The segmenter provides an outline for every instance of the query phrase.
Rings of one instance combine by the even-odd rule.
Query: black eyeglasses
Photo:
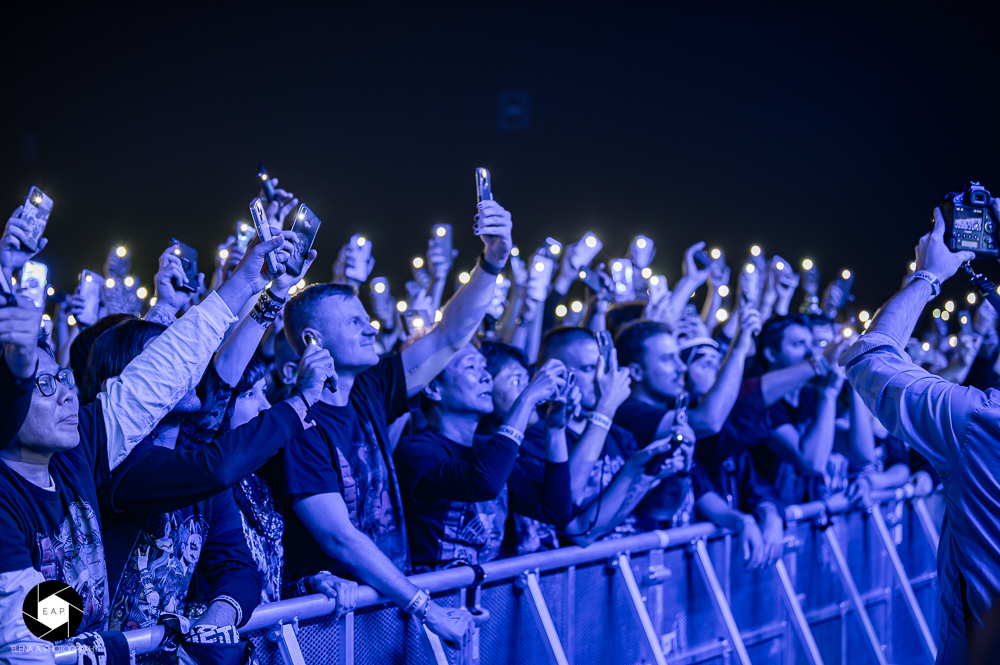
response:
[[[56,375],[50,374],[39,374],[36,378],[35,382],[38,389],[44,397],[48,397],[54,395],[58,388],[58,383],[65,385],[68,389],[72,389],[76,387],[74,374],[72,370],[67,368],[59,371]]]

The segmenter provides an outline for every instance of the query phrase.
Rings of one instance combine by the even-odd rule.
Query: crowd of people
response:
[[[818,266],[765,255],[758,246],[736,261],[698,242],[678,258],[682,276],[671,287],[653,269],[654,239],[577,238],[550,239],[534,253],[513,244],[512,214],[488,197],[476,206],[472,231],[483,243],[473,270],[456,275],[451,226],[436,224],[403,292],[375,274],[370,244],[356,234],[341,248],[326,282],[308,241],[291,229],[299,200],[274,180],[262,191],[272,238],[264,241],[242,228],[213,251],[215,270],[207,279],[185,262],[181,246],[165,238],[153,295],[137,286],[126,250],[112,247],[101,274],[85,272],[79,286],[37,284],[36,264],[45,262],[45,239],[32,238],[21,207],[12,212],[0,241],[0,266],[14,291],[0,315],[0,662],[52,662],[51,649],[22,618],[22,600],[46,579],[65,582],[80,594],[88,644],[111,643],[115,632],[175,621],[181,650],[240,648],[237,632],[259,604],[316,593],[333,599],[338,615],[354,610],[358,584],[367,584],[458,648],[488,616],[440,606],[407,578],[410,574],[551,549],[707,519],[740,535],[744,565],[763,569],[783,554],[785,506],[839,494],[864,503],[873,490],[913,485],[923,495],[940,483],[932,465],[883,426],[846,378],[841,358],[871,321],[850,297],[854,276],[839,267],[824,289]],[[995,309],[971,295],[966,304],[927,308],[923,329],[905,348],[913,362],[950,382],[987,388],[1000,382],[1000,346]],[[330,222],[320,234],[342,233]]]

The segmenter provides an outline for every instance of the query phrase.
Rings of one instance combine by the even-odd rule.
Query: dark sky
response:
[[[516,243],[531,250],[548,234],[569,242],[591,229],[619,256],[636,232],[654,237],[659,251],[654,267],[676,280],[682,249],[700,238],[723,248],[736,264],[754,241],[794,262],[811,256],[829,276],[847,266],[857,271],[859,304],[873,307],[894,290],[938,198],[969,179],[980,179],[1000,195],[997,14],[977,5],[854,7],[822,2],[748,7],[649,5],[513,9],[471,2],[451,9],[401,8],[383,2],[295,11],[273,2],[266,11],[135,7],[119,11],[38,7],[5,30],[3,122],[0,126],[0,198],[13,210],[34,183],[56,200],[43,260],[58,288],[71,289],[81,267],[99,270],[108,246],[124,241],[134,253],[136,274],[149,286],[157,257],[173,235],[199,248],[205,272],[215,247],[246,214],[260,160],[324,219],[310,281],[329,280],[329,264],[350,233],[362,232],[373,240],[378,274],[387,274],[399,295],[409,259],[424,245],[432,222],[452,221],[464,269],[480,250],[471,232],[474,166],[491,168],[495,197],[513,213]],[[518,132],[496,128],[497,93],[522,90],[532,95],[531,127]]]

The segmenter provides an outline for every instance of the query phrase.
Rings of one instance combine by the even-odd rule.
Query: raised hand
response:
[[[29,297],[21,295],[16,297],[17,305],[0,307],[0,342],[4,347],[4,356],[12,373],[19,378],[26,378],[32,375],[35,369],[37,354],[37,340],[41,323],[42,312]]]
[[[298,275],[294,275],[284,272],[273,280],[271,289],[274,294],[280,297],[284,297],[293,285],[304,279],[307,272],[317,257],[317,251],[311,248],[305,258],[302,269]],[[290,230],[281,232],[281,237],[293,246],[297,240],[295,233]]]
[[[684,276],[689,277],[703,283],[707,280],[711,272],[712,263],[703,268],[699,268],[694,256],[705,247],[706,243],[702,241],[689,247],[685,252],[685,256],[683,266],[683,272]]]
[[[494,266],[499,267],[505,266],[513,246],[511,237],[512,227],[511,214],[494,200],[486,200],[477,204],[478,211],[474,218],[474,233],[482,238],[484,245],[484,254],[485,260]]]
[[[47,245],[47,238],[40,238],[37,249],[31,250],[27,241],[30,230],[28,223],[20,218],[24,206],[18,206],[11,215],[6,224],[3,235],[0,239],[0,264],[6,271],[10,275],[20,269],[26,261],[31,259]]]
[[[599,358],[596,369],[596,384],[598,399],[595,410],[613,419],[618,408],[630,395],[631,374],[627,368],[619,368],[616,349],[611,348],[610,361],[606,368],[603,356]]]
[[[975,258],[974,252],[968,251],[953,252],[944,244],[944,235],[946,224],[940,209],[936,207],[933,212],[933,230],[922,237],[915,248],[916,260],[916,271],[925,271],[931,273],[942,283],[953,275],[961,266],[965,262]],[[995,214],[1000,214],[1000,201],[994,199],[993,206]]]
[[[107,255],[104,267],[104,276],[114,278],[118,281],[128,275],[131,270],[131,261],[127,253],[123,256],[118,256],[118,246],[116,245],[111,247]]]
[[[563,363],[556,359],[550,359],[537,371],[519,398],[523,398],[533,404],[538,404],[551,400],[558,400],[562,396],[562,400],[565,404],[566,397],[563,393],[568,382],[569,372]]]
[[[157,305],[179,311],[184,308],[195,294],[181,289],[179,285],[185,283],[185,275],[180,258],[175,255],[176,245],[167,248],[159,259],[159,268],[154,278],[154,293]],[[198,277],[198,285],[199,290],[204,286],[204,275],[199,272]]]
[[[284,226],[284,222],[288,214],[292,212],[299,201],[292,193],[277,187],[278,183],[278,178],[272,178],[270,183],[274,186],[275,196],[275,200],[268,204],[266,211],[266,215],[270,226],[274,229],[274,233],[280,232]],[[262,188],[258,196],[264,199],[264,193]]]

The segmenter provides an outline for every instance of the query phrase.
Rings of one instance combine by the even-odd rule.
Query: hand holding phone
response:
[[[245,252],[250,242],[256,234],[253,226],[245,222],[239,221],[237,224],[236,238],[238,247]]]
[[[267,219],[262,200],[256,197],[250,204],[250,210],[255,229],[261,242],[265,242],[272,239],[272,231]],[[265,256],[265,263],[269,273],[273,279],[278,273],[278,263],[276,255],[274,251],[270,251]]]
[[[95,272],[86,269],[82,271],[79,286],[79,294],[83,301],[83,309],[77,314],[76,318],[79,323],[86,325],[93,325],[99,319],[100,301],[101,289],[104,281],[100,275]]]
[[[544,302],[548,294],[549,287],[553,274],[555,264],[552,258],[547,255],[543,250],[539,250],[539,253],[532,257],[530,264],[526,290],[526,295],[528,299],[534,300],[540,302]]]
[[[348,244],[348,257],[345,272],[345,276],[360,283],[366,282],[374,265],[372,258],[372,242],[359,234],[354,234],[351,238]]]
[[[480,167],[476,169],[477,204],[484,201],[493,200],[491,189],[491,179],[490,172],[484,168]]]
[[[635,293],[633,267],[629,259],[621,258],[611,260],[611,277],[614,284],[614,294],[616,302],[628,302],[636,299]]]
[[[593,261],[603,248],[603,244],[597,236],[591,232],[587,232],[580,240],[575,243],[572,248],[573,254],[572,262],[574,267],[579,269],[590,266]]]
[[[635,267],[641,270],[649,266],[655,256],[655,246],[653,240],[643,235],[637,235],[631,245],[629,255]]]
[[[171,244],[174,247],[173,254],[179,258],[185,277],[184,282],[176,285],[179,288],[190,293],[196,293],[199,287],[197,260],[197,251],[193,248],[172,237]]]
[[[258,170],[258,177],[265,199],[268,204],[272,203],[276,198],[276,194],[274,185],[272,182],[273,176],[271,176],[262,162],[260,162]]]
[[[296,236],[289,259],[286,263],[286,271],[293,276],[299,276],[302,272],[306,260],[315,240],[316,235],[321,224],[320,218],[310,209],[305,204],[301,204],[295,216],[294,222],[291,230]]]
[[[53,200],[45,194],[38,187],[32,186],[22,206],[20,218],[24,223],[24,232],[21,241],[23,249],[35,253],[41,249],[43,245],[41,244],[42,236],[53,206]]]
[[[42,263],[27,260],[22,268],[20,284],[21,288],[21,293],[28,296],[39,309],[44,309],[45,304],[47,281],[47,266]]]

